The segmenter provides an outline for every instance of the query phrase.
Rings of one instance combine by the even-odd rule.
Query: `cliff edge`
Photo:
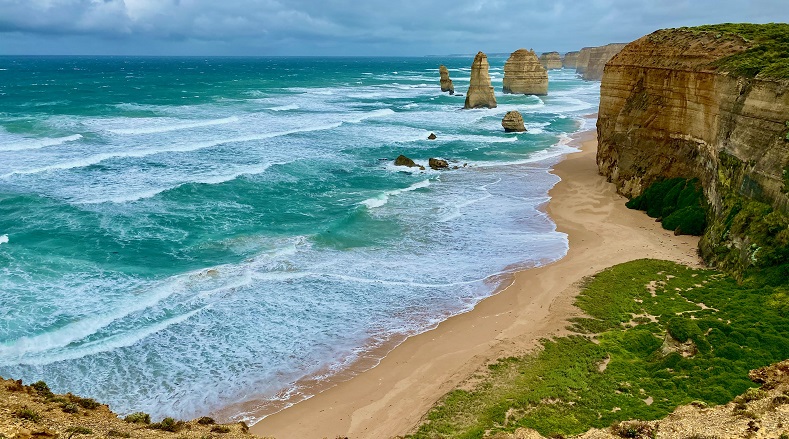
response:
[[[628,44],[606,64],[601,86],[601,99],[597,126],[599,146],[597,158],[600,173],[614,183],[621,194],[630,197],[639,195],[654,182],[677,177],[699,180],[708,203],[708,225],[699,248],[706,261],[738,273],[752,266],[771,266],[789,263],[789,196],[789,36],[789,24],[747,25],[724,24],[691,28],[660,30]]]

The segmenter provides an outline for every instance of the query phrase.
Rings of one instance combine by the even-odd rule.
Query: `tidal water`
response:
[[[600,84],[580,80],[569,70],[551,71],[548,97],[501,95],[504,58],[489,58],[499,106],[491,110],[462,110],[464,97],[440,93],[437,66],[447,64],[458,94],[466,91],[472,58],[198,58],[0,57],[0,376],[45,381],[57,392],[72,392],[108,403],[116,412],[146,411],[158,417],[194,418],[243,401],[276,401],[310,396],[298,383],[307,378],[326,380],[389,343],[426,330],[492,294],[509,272],[554,261],[566,254],[567,240],[542,210],[557,179],[548,170],[567,151],[568,135],[583,128],[583,115],[596,111]],[[437,172],[395,167],[392,160],[401,153],[425,165],[429,157],[441,157],[460,169]],[[505,134],[499,122],[507,110],[521,111],[529,132]]]

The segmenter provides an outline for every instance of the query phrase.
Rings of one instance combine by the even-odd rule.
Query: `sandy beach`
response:
[[[553,264],[516,273],[510,286],[478,304],[472,311],[450,318],[435,329],[409,339],[389,353],[378,366],[263,420],[250,429],[256,434],[284,439],[305,439],[344,436],[354,439],[391,437],[408,433],[420,423],[420,419],[441,396],[470,379],[477,369],[503,356],[522,354],[534,348],[539,339],[563,333],[567,319],[580,313],[572,304],[580,280],[612,265],[643,258],[665,259],[696,266],[701,264],[696,252],[698,237],[675,236],[642,212],[627,209],[624,204],[626,199],[616,193],[613,186],[597,173],[595,131],[580,133],[574,141],[582,152],[567,155],[553,170],[562,179],[550,192],[551,199],[546,208],[560,231],[568,234],[570,246],[566,257]]]

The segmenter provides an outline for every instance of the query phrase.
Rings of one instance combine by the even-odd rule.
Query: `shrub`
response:
[[[197,422],[198,424],[203,425],[210,425],[215,424],[215,420],[213,418],[209,417],[202,417],[197,420]]]
[[[654,437],[658,428],[646,422],[638,421],[628,421],[612,425],[611,430],[613,434],[623,438],[634,439],[650,439]]]
[[[44,381],[39,381],[32,384],[31,383],[31,387],[35,390],[42,396],[49,397],[54,396],[53,391],[52,393],[48,386]]]
[[[679,342],[684,343],[691,339],[700,335],[701,331],[697,323],[693,320],[679,316],[671,318],[668,323],[668,331],[671,336]]]
[[[37,422],[40,420],[40,416],[36,412],[32,410],[27,407],[22,408],[17,410],[15,414],[17,418],[29,420],[33,422]]]
[[[81,397],[69,394],[69,398],[72,402],[77,404],[83,408],[91,410],[99,407],[101,404],[91,398],[81,398]]]
[[[697,235],[702,235],[707,224],[705,207],[706,203],[702,189],[697,179],[690,180],[681,178],[675,178],[656,182],[643,191],[641,195],[632,199],[626,204],[628,208],[645,211],[651,217],[661,219],[664,229],[677,231],[682,234]]]
[[[210,431],[216,433],[222,433],[222,434],[230,432],[230,428],[228,426],[222,425],[217,425],[213,427],[212,427]]]
[[[171,432],[177,432],[184,428],[185,422],[181,421],[177,421],[171,417],[167,417],[158,423],[150,424],[148,428],[154,429]]]
[[[85,427],[79,426],[74,426],[66,429],[66,433],[71,433],[70,437],[76,434],[82,434],[86,435],[91,434],[94,432],[90,429]]]
[[[61,406],[62,411],[66,413],[77,413],[79,412],[78,407],[76,404],[70,403],[63,403]]]
[[[137,412],[129,415],[124,418],[124,422],[125,421],[129,423],[133,423],[150,424],[151,422],[149,414],[142,412]]]

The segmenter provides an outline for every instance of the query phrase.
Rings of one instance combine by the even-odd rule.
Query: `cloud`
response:
[[[33,41],[50,41],[50,50],[72,50],[71,46],[91,41],[90,47],[110,53],[121,48],[147,53],[166,47],[177,52],[200,54],[348,54],[414,54],[511,50],[522,45],[540,50],[570,50],[581,46],[631,40],[659,28],[729,21],[787,21],[789,15],[784,0],[678,0],[670,3],[660,0],[554,0],[549,2],[532,0],[458,0],[451,2],[368,0],[364,2],[345,0],[0,0],[0,34],[13,35],[20,48],[32,45]],[[13,51],[0,42],[0,51]]]

